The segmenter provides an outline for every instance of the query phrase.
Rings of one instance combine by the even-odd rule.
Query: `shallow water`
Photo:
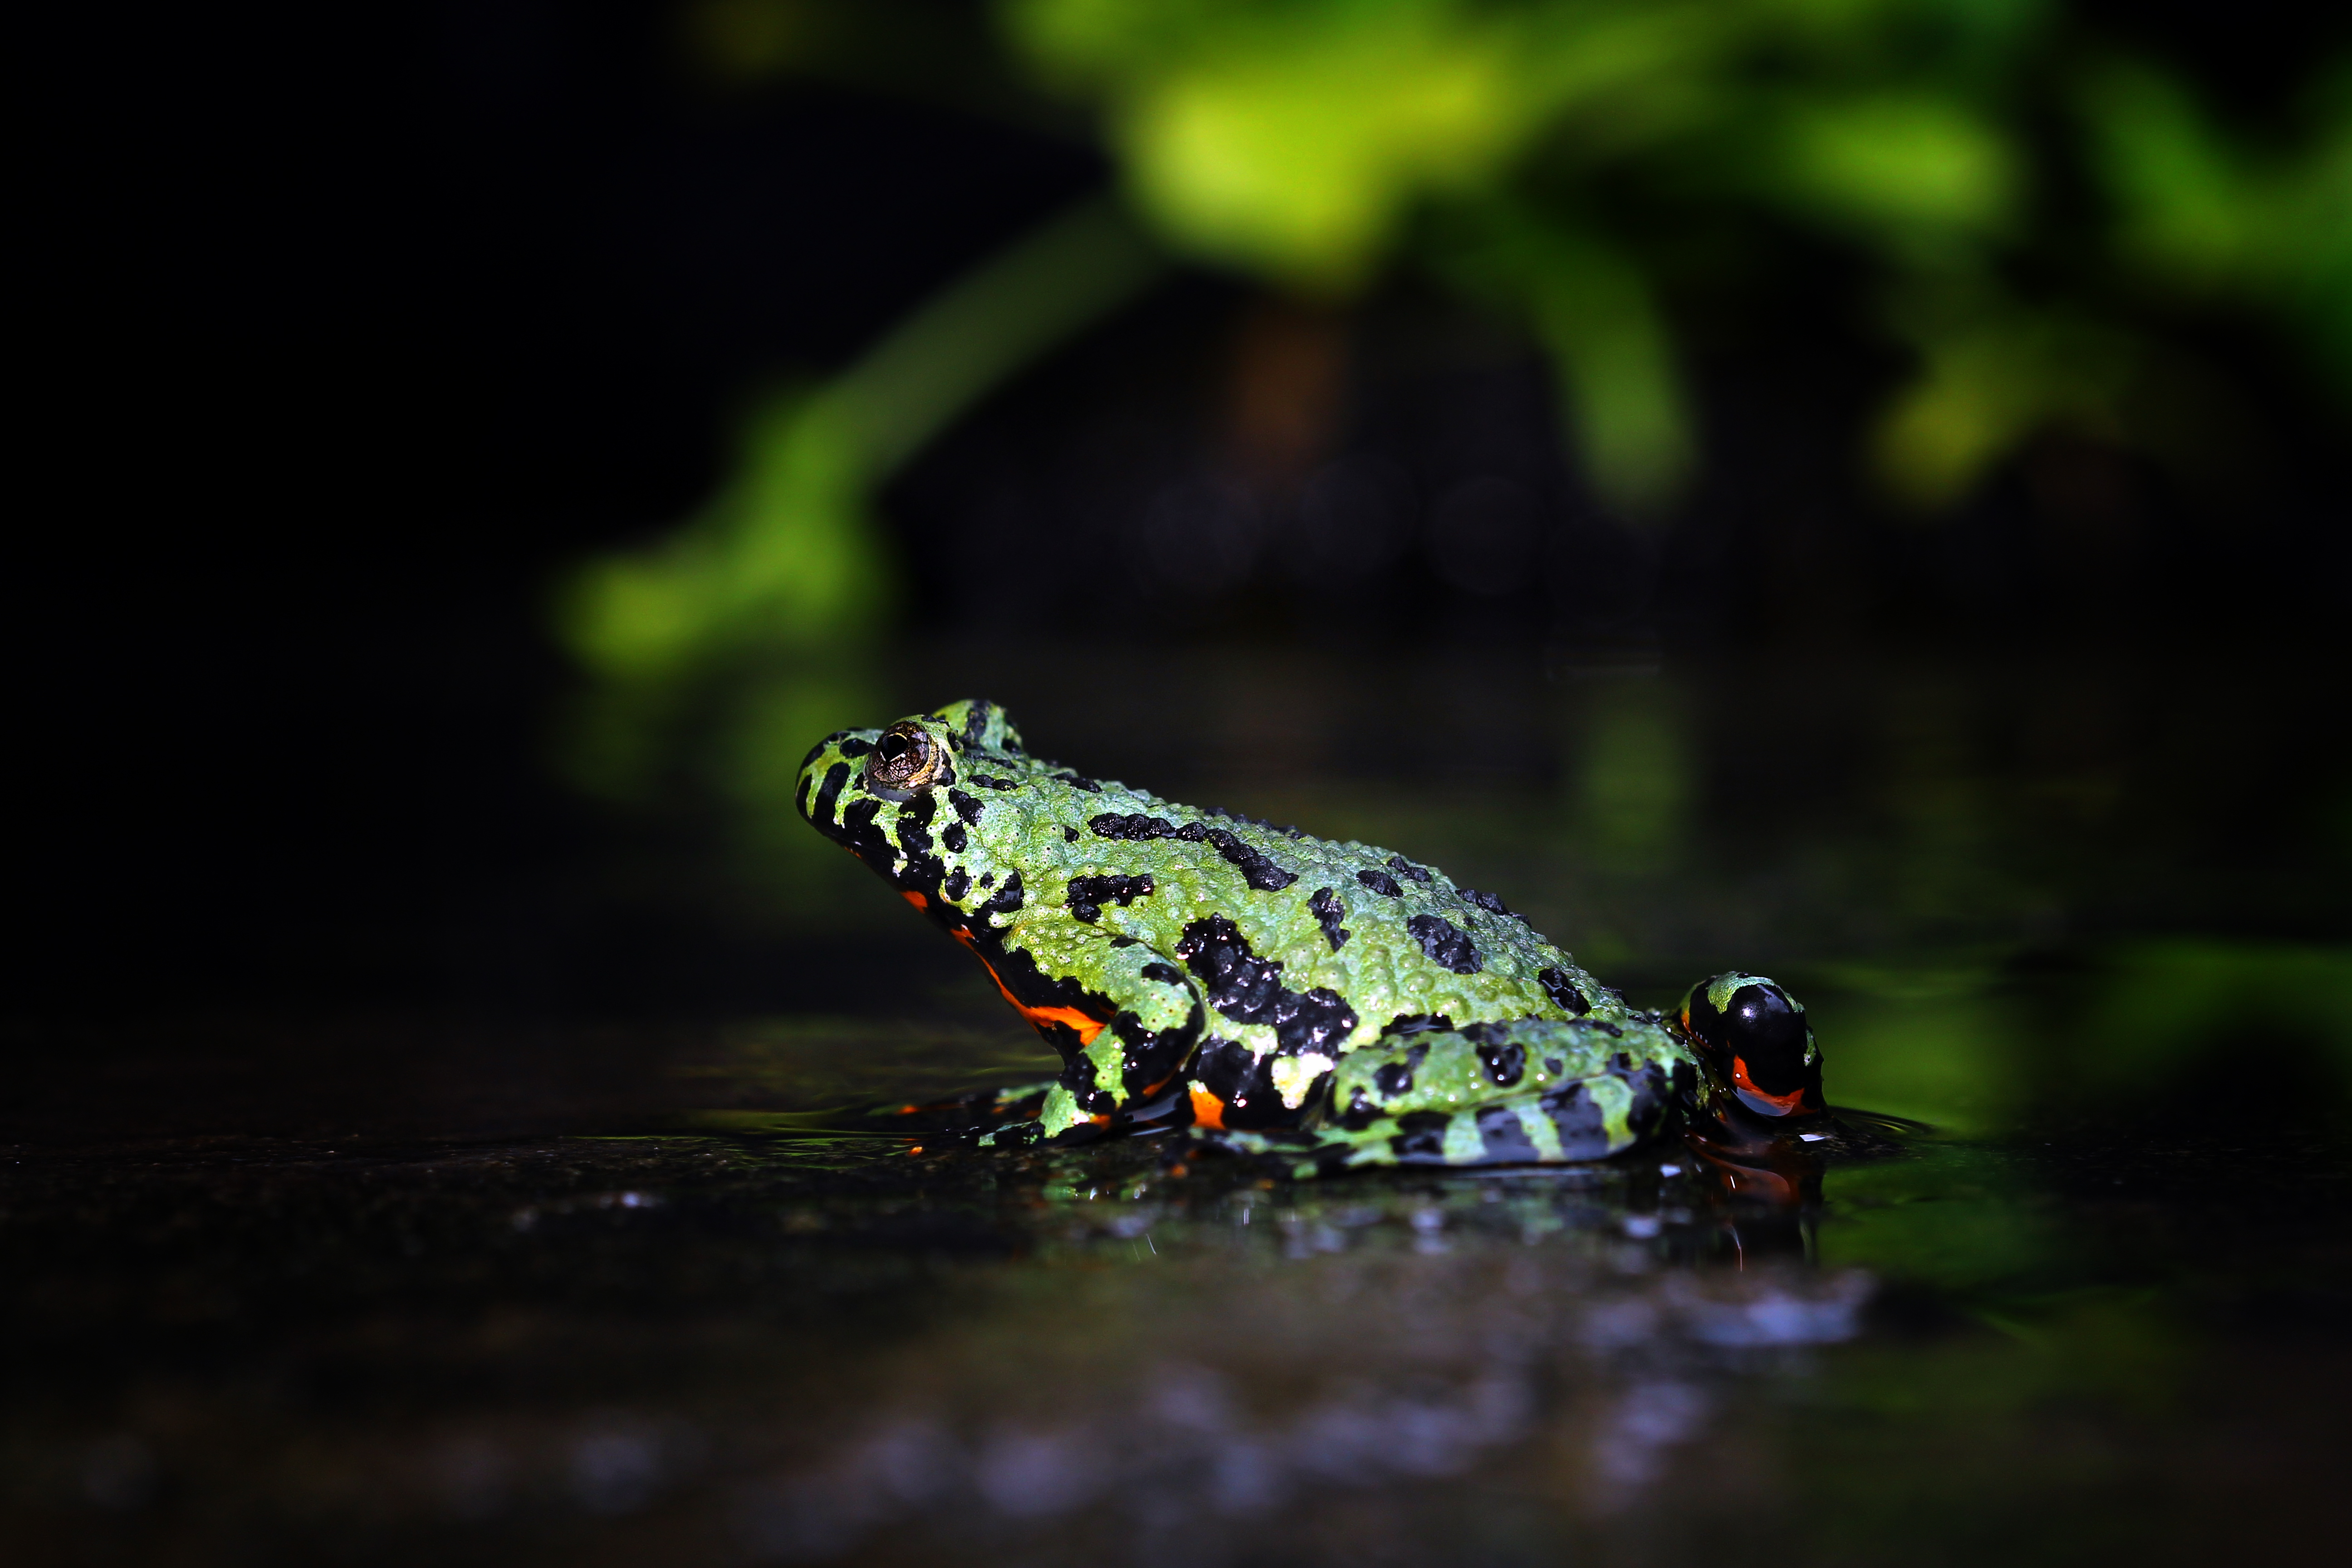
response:
[[[1204,721],[1181,669],[1135,677],[1167,727],[1099,725],[1011,657],[989,676],[1045,749],[1165,790],[1406,847],[1521,906],[1644,1003],[1732,962],[1770,969],[1813,1009],[1833,1101],[1903,1118],[1876,1158],[1834,1159],[1786,1192],[1673,1144],[1592,1168],[1292,1184],[1144,1140],[1052,1154],[910,1156],[908,1139],[843,1131],[833,1108],[1035,1076],[1040,1049],[955,953],[875,887],[757,844],[730,852],[784,890],[762,930],[796,965],[769,1002],[583,1022],[442,1009],[34,1022],[16,1030],[0,1134],[0,1276],[6,1279],[0,1490],[11,1561],[204,1563],[452,1561],[917,1562],[1695,1562],[1770,1549],[1828,1563],[2264,1556],[2332,1540],[2342,1402],[2352,1391],[2352,1224],[2346,1215],[2352,961],[2339,943],[2347,752],[2294,680],[2097,667],[1524,679],[1507,741],[1444,746],[1448,695],[1289,668],[1279,723]]]

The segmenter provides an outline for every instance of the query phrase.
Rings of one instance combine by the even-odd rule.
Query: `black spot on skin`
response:
[[[983,702],[974,704],[968,711],[965,721],[963,738],[965,745],[969,747],[979,747],[984,740],[987,721],[992,711],[992,705]]]
[[[1562,1157],[1571,1160],[1600,1159],[1609,1154],[1609,1142],[1601,1112],[1590,1097],[1585,1084],[1580,1080],[1538,1096],[1538,1105],[1553,1122],[1559,1134]]]
[[[970,878],[965,870],[960,868],[949,873],[943,883],[942,891],[950,900],[961,902],[970,888]]]
[[[1327,886],[1310,896],[1307,905],[1316,916],[1324,936],[1335,952],[1342,947],[1351,933],[1340,925],[1345,911],[1334,890]]]
[[[1483,956],[1466,933],[1441,917],[1426,914],[1411,917],[1405,925],[1431,961],[1456,973],[1476,973],[1483,968]]]
[[[1465,887],[1457,889],[1463,899],[1475,906],[1498,916],[1509,917],[1512,913],[1498,896]]]
[[[1450,1119],[1448,1113],[1434,1111],[1418,1111],[1398,1118],[1401,1131],[1391,1140],[1391,1152],[1401,1163],[1423,1163],[1443,1161],[1445,1128]]]
[[[1544,1071],[1549,1075],[1556,1078],[1564,1071],[1564,1064],[1559,1058],[1545,1058],[1542,1062]]]
[[[1356,873],[1359,882],[1374,891],[1387,897],[1397,898],[1402,896],[1402,889],[1394,879],[1384,872],[1373,869],[1367,869]]]
[[[1208,1090],[1230,1107],[1245,1092],[1257,1063],[1250,1052],[1238,1042],[1211,1036],[1202,1041],[1193,1066],[1193,1076]]]
[[[1258,890],[1278,890],[1297,881],[1297,876],[1225,830],[1190,823],[1179,827],[1165,817],[1138,814],[1105,813],[1090,818],[1088,826],[1098,837],[1117,840],[1172,839],[1188,842],[1206,842],[1214,847],[1220,856],[1241,871],[1247,885]]]
[[[978,912],[985,919],[999,916],[1009,916],[1024,907],[1024,893],[1020,874],[1016,869],[1006,878],[1001,889],[982,905]]]
[[[1542,1157],[1511,1105],[1491,1105],[1478,1110],[1475,1121],[1482,1143],[1485,1162],[1497,1163],[1534,1163]]]
[[[1526,1058],[1524,1047],[1517,1042],[1496,1043],[1481,1043],[1475,1047],[1486,1075],[1497,1087],[1507,1088],[1517,1084],[1524,1076]]]
[[[1385,1100],[1393,1100],[1411,1092],[1418,1066],[1426,1057],[1429,1048],[1426,1041],[1409,1047],[1402,1060],[1385,1063],[1373,1073],[1374,1085]]]
[[[863,739],[852,736],[842,740],[839,744],[839,754],[845,758],[856,758],[867,754],[872,749],[872,743]]]
[[[1281,963],[1257,958],[1230,917],[1213,915],[1186,926],[1175,953],[1203,984],[1208,1003],[1223,1015],[1242,1023],[1270,1026],[1275,1031],[1279,1052],[1295,1055],[1312,1051],[1336,1057],[1341,1044],[1357,1025],[1357,1015],[1339,994],[1320,986],[1301,994],[1280,984]]]
[[[961,789],[951,788],[947,791],[947,798],[959,817],[967,825],[976,825],[983,810],[982,803]]]
[[[1222,829],[1210,829],[1204,836],[1223,858],[1242,872],[1244,881],[1253,889],[1268,891],[1280,890],[1297,880],[1297,875],[1281,867],[1269,858]]]
[[[1076,843],[1080,836],[1075,828],[1065,826],[1064,831],[1066,843]]]
[[[933,847],[933,840],[928,829],[936,810],[936,798],[931,795],[924,792],[900,806],[896,817],[897,841],[909,858],[928,856]]]
[[[1153,963],[1143,966],[1139,973],[1142,977],[1163,984],[1179,985],[1183,983],[1182,973],[1173,965],[1164,963]]]
[[[1392,855],[1386,863],[1390,868],[1400,875],[1415,881],[1425,884],[1433,881],[1433,874],[1431,870],[1409,861],[1400,855]]]
[[[995,791],[1002,792],[1015,790],[1019,785],[1013,781],[1001,778],[974,776],[971,781],[976,786],[983,786]]]
[[[835,809],[840,793],[846,782],[851,771],[848,763],[837,762],[826,770],[817,792],[814,809],[810,813],[810,819],[822,826],[832,825],[835,819]]]
[[[1110,1020],[1109,1030],[1122,1043],[1121,1086],[1130,1099],[1160,1090],[1173,1079],[1201,1033],[1203,1016],[1197,1001],[1189,1008],[1186,1021],[1165,1031],[1154,1032],[1145,1028],[1136,1012],[1122,1009]],[[1074,1073],[1090,1065],[1084,1057],[1073,1058],[1069,1065]]]
[[[1339,1124],[1349,1131],[1360,1131],[1383,1115],[1382,1109],[1365,1095],[1360,1086],[1351,1088],[1349,1104],[1339,1119]]]
[[[1452,1030],[1454,1026],[1449,1016],[1441,1015],[1397,1015],[1381,1031],[1382,1037],[1407,1036],[1426,1032]]]
[[[886,803],[868,797],[842,809],[837,824],[815,819],[820,829],[852,851],[867,867],[902,890],[920,891],[928,896],[938,889],[945,866],[929,852],[932,844],[924,826],[930,815],[910,801],[907,809],[893,808],[887,830],[877,818]],[[891,831],[898,833],[903,842],[893,841]],[[830,808],[821,793],[818,805]]]
[[[1155,889],[1154,879],[1148,873],[1137,876],[1102,876],[1073,878],[1068,883],[1066,901],[1073,917],[1090,924],[1099,918],[1101,905],[1115,900],[1120,908],[1129,907],[1135,898],[1150,895]]]
[[[1591,1003],[1563,970],[1556,968],[1545,968],[1537,975],[1540,985],[1553,1003],[1570,1014],[1580,1016],[1590,1012]]]
[[[978,885],[983,889],[992,886],[994,881],[994,872],[984,872],[979,879]]]
[[[951,853],[961,854],[968,847],[968,838],[963,825],[960,822],[950,822],[940,835],[940,842]]]
[[[1238,1042],[1213,1037],[1203,1041],[1192,1074],[1224,1107],[1221,1119],[1229,1129],[1254,1130],[1294,1124],[1315,1101],[1312,1094],[1297,1113],[1284,1106],[1270,1072],[1275,1053],[1261,1060]]]
[[[1072,774],[1055,775],[1062,782],[1087,793],[1099,793],[1100,785],[1097,781],[1081,775]]]
[[[894,847],[876,822],[882,802],[869,798],[854,804],[841,813],[837,837],[872,868],[886,874],[895,856]]]
[[[1146,840],[1176,837],[1178,833],[1174,824],[1166,818],[1138,814],[1104,813],[1089,818],[1088,826],[1097,837],[1116,840]]]

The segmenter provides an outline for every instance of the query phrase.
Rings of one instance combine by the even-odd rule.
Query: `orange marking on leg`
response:
[[[1190,1098],[1196,1125],[1216,1130],[1223,1130],[1223,1113],[1226,1108],[1223,1102],[1205,1089],[1196,1087],[1190,1090]]]
[[[929,910],[929,899],[919,890],[906,889],[901,891],[901,897],[919,911]]]

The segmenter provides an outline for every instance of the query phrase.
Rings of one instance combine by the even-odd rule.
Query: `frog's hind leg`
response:
[[[1665,1029],[1637,1018],[1618,1023],[1532,1019],[1427,1034],[1349,1054],[1335,1070],[1330,1116],[1322,1125],[1297,1134],[1225,1134],[1216,1141],[1244,1152],[1301,1155],[1300,1175],[1375,1164],[1463,1167],[1561,1163],[1602,1159],[1646,1142],[1662,1129],[1690,1071],[1685,1048]]]

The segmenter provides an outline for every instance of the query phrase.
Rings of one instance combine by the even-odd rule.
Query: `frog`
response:
[[[1500,899],[1382,847],[1329,840],[1222,808],[1197,808],[1032,755],[1002,705],[969,698],[879,727],[836,731],[809,750],[796,780],[798,811],[977,958],[1003,997],[1035,1028],[1064,1065],[1049,1083],[993,1091],[968,1134],[973,1146],[1003,1150],[1181,1129],[1192,1144],[1287,1162],[1301,1178],[1362,1167],[1549,1165],[1607,1159],[1663,1138],[1694,1110],[1771,1128],[1822,1115],[1821,1056],[1802,1005],[1770,978],[1730,971],[1696,983],[1672,1010],[1642,1009],[1598,981]]]

